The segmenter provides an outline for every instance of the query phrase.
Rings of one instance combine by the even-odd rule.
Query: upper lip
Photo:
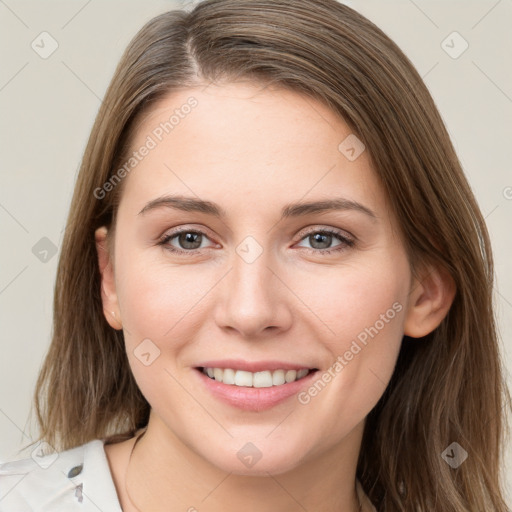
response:
[[[201,362],[196,366],[200,368],[215,368],[241,370],[250,372],[271,371],[282,369],[285,370],[296,370],[305,369],[312,370],[317,368],[312,366],[273,360],[249,361],[238,359],[226,359],[224,360],[216,360]]]

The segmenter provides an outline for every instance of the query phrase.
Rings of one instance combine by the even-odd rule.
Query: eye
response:
[[[310,231],[300,240],[305,240],[311,244],[312,248],[305,247],[306,250],[315,254],[325,255],[334,252],[340,252],[355,245],[355,241],[351,238],[349,238],[339,231],[331,229],[319,229],[317,228]],[[336,240],[340,242],[333,247],[331,244]]]
[[[164,235],[160,240],[158,244],[163,246],[169,251],[177,253],[191,253],[199,250],[205,247],[202,243],[208,238],[206,234],[199,230],[185,229],[181,229]],[[175,239],[179,247],[177,247],[171,243]]]
[[[312,246],[311,248],[297,245],[312,253],[318,255],[325,255],[334,252],[340,252],[355,245],[355,240],[346,236],[340,231],[335,230],[328,228],[320,229],[316,228],[308,232],[300,240],[308,241]],[[208,238],[207,234],[200,230],[182,228],[173,232],[165,234],[157,244],[174,253],[181,254],[192,254],[197,251],[198,252],[207,247],[204,243]],[[332,247],[332,243],[336,241],[340,242]]]

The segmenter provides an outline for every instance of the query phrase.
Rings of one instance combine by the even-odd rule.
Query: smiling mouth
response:
[[[224,384],[241,387],[264,388],[279,386],[288,384],[302,379],[312,373],[318,371],[316,368],[311,369],[289,370],[279,369],[271,371],[266,371],[252,372],[227,368],[222,368],[198,367],[197,369],[211,379]]]

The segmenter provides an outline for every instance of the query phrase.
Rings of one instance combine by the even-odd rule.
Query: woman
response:
[[[500,364],[492,301],[493,264],[486,226],[431,96],[409,60],[381,30],[355,11],[332,0],[209,0],[187,13],[172,10],[151,20],[134,38],[119,64],[94,125],[78,177],[59,264],[55,297],[54,337],[37,384],[36,407],[43,441],[57,451],[1,466],[1,482],[23,475],[0,504],[0,510],[196,510],[435,511],[507,510],[499,481],[507,393]]]

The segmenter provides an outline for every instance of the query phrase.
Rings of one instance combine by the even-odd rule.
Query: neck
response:
[[[314,510],[318,512],[356,512],[361,508],[355,485],[355,473],[364,423],[360,424],[342,440],[339,446],[323,453],[305,455],[300,464],[289,470],[281,473],[266,471],[264,475],[252,476],[221,470],[184,444],[152,413],[147,428],[134,447],[126,472],[125,489],[132,506],[139,510],[182,510],[190,512],[205,510],[216,512],[231,510],[244,510],[248,512],[259,512],[263,510],[279,510],[283,512],[295,512],[305,510]]]

